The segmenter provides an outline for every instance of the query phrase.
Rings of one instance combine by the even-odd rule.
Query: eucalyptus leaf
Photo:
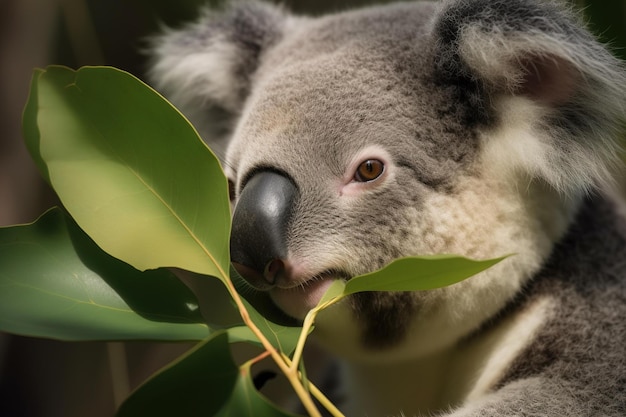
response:
[[[251,379],[249,364],[239,368],[234,362],[230,354],[228,334],[224,332],[217,332],[204,342],[162,370],[141,386],[124,402],[118,411],[117,417],[156,416],[190,416],[275,417],[290,416],[271,404],[255,389]]]
[[[198,302],[190,290],[168,271],[160,270],[141,272],[103,252],[66,216],[57,208],[49,211],[33,224],[4,228],[0,228],[0,330],[17,334],[65,340],[203,340],[210,332],[203,323],[198,308]]]
[[[164,99],[149,87],[128,73],[113,68],[99,67],[84,67],[77,71],[62,67],[50,67],[45,71],[37,71],[34,76],[30,100],[25,110],[24,129],[28,147],[69,213],[97,244],[107,252],[141,270],[173,266],[226,279],[229,265],[230,210],[226,180],[217,160],[184,117]]]
[[[352,278],[346,284],[344,295],[366,291],[405,291],[428,290],[442,287],[454,284],[470,277],[496,264],[507,257],[485,260],[475,260],[453,255],[435,255],[431,256],[409,257],[396,260],[380,270]]]

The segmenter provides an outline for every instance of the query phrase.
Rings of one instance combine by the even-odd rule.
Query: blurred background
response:
[[[147,36],[157,32],[161,25],[174,26],[195,16],[200,5],[207,2],[197,0],[0,0],[0,226],[34,221],[45,209],[55,204],[54,195],[41,180],[23,145],[21,133],[21,113],[26,100],[33,68],[54,64],[62,64],[75,68],[85,65],[112,65],[142,77],[146,70],[145,57],[141,52]],[[123,400],[129,391],[152,373],[191,347],[185,344],[121,343],[68,343],[19,337],[0,333],[0,417],[39,417],[112,416],[118,403]],[[603,40],[611,43],[616,54],[626,59],[626,0],[572,0],[576,6],[582,8],[592,30]],[[355,6],[381,2],[357,0],[340,1],[326,0],[283,0],[287,8],[299,13],[313,14],[342,10]],[[216,5],[219,1],[208,2]]]

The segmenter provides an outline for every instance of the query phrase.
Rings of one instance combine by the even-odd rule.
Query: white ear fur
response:
[[[482,161],[489,170],[502,178],[515,179],[522,175],[524,179],[541,178],[563,195],[576,198],[595,189],[609,189],[614,186],[615,165],[618,160],[613,142],[604,147],[588,148],[569,137],[567,132],[543,126],[541,119],[551,110],[524,97],[514,96],[503,96],[493,104],[499,116],[498,126],[483,131],[483,148]]]
[[[207,9],[196,22],[175,30],[166,28],[162,35],[152,38],[150,52],[152,59],[148,76],[153,86],[162,93],[190,119],[201,135],[217,153],[222,155],[231,129],[241,110],[250,88],[251,78],[258,66],[264,52],[280,38],[288,17],[280,7],[258,2],[235,2],[222,12],[217,12]]]
[[[509,39],[503,34],[496,31],[485,33],[477,27],[468,27],[462,34],[463,41],[459,46],[460,54],[471,69],[482,76],[482,80],[490,90],[525,95],[546,104],[555,105],[565,103],[576,93],[577,85],[583,74],[560,44],[548,39],[543,39],[532,34],[518,35],[513,39]]]
[[[239,92],[242,87],[235,75],[235,69],[239,64],[241,52],[237,46],[221,35],[208,39],[200,48],[195,45],[185,45],[177,39],[181,35],[170,31],[170,36],[165,35],[153,50],[155,62],[150,71],[150,78],[154,80],[155,88],[164,92],[172,102],[184,109],[211,101],[218,103],[225,109],[234,112],[238,111],[240,104]]]
[[[561,31],[562,21],[550,28],[550,23],[542,22],[543,28],[523,27],[514,31],[511,26],[500,28],[495,18],[490,27],[482,22],[466,22],[459,30],[457,49],[458,56],[475,81],[480,85],[498,119],[498,126],[489,135],[491,140],[498,142],[488,147],[490,153],[506,163],[507,170],[520,170],[531,177],[541,177],[559,191],[568,194],[576,194],[612,185],[619,146],[620,129],[624,120],[624,111],[626,100],[626,68],[587,33],[581,30],[574,33]]]

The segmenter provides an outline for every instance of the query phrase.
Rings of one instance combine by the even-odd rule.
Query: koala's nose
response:
[[[299,196],[298,189],[292,180],[285,175],[269,171],[261,171],[253,176],[245,186],[239,198],[234,212],[230,243],[231,259],[236,270],[253,286],[261,290],[271,288],[275,283],[277,277],[284,269],[283,260],[287,257],[286,233],[292,213],[293,207]]]

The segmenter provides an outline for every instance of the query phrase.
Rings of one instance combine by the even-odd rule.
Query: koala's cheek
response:
[[[272,300],[283,312],[292,317],[298,319],[303,320],[308,312],[317,305],[326,291],[335,279],[328,277],[321,279],[308,282],[292,288],[282,288],[276,287],[270,290],[270,296]]]

